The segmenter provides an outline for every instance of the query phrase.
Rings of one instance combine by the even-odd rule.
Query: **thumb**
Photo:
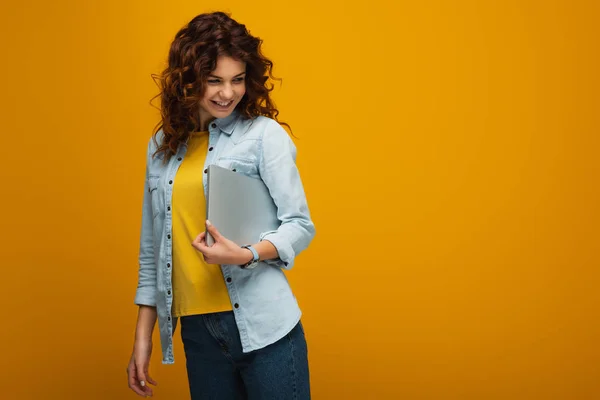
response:
[[[222,237],[221,235],[215,226],[208,220],[206,220],[206,226],[207,230],[212,236],[215,241],[217,241],[221,239]]]
[[[144,366],[141,363],[136,366],[137,378],[140,383],[140,386],[144,387],[145,386],[146,386],[147,379],[146,378],[145,370]]]
[[[148,374],[147,375],[147,382],[148,382],[153,385],[156,386],[157,386],[157,382]]]
[[[157,385],[156,381],[151,377],[147,369],[144,371],[146,378],[147,378],[145,382],[146,384],[149,383],[155,386]]]

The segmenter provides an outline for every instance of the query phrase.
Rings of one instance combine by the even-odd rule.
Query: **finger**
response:
[[[148,366],[146,366],[145,369],[145,375],[147,379],[146,384],[150,383],[151,384],[155,386],[156,386],[156,382],[153,380],[149,374]],[[151,389],[150,387],[149,389]]]
[[[143,388],[142,388],[144,391],[146,396],[148,397],[153,396],[153,390],[151,386],[150,385],[152,380],[148,375],[146,371],[146,375],[147,379]]]
[[[215,241],[215,242],[221,240],[222,238],[222,236],[214,225],[208,220],[206,220],[206,226],[207,230],[212,236]]]
[[[148,372],[146,372],[147,379],[148,383],[153,384],[151,385],[157,386],[157,382],[150,376]]]
[[[210,247],[208,247],[204,241],[205,240],[198,240],[196,239],[191,243],[194,248],[199,251],[204,255],[206,255],[206,251],[210,251]]]
[[[194,240],[194,242],[205,242],[206,232],[201,232]]]
[[[192,242],[192,244],[202,244],[206,245],[206,234],[205,232],[201,232]]]
[[[151,388],[147,386],[147,378],[145,373],[145,369],[142,365],[138,364],[137,366],[136,364],[137,378],[139,382],[139,385],[144,394],[144,395],[148,395],[152,394],[152,392]]]
[[[146,393],[145,392],[140,385],[138,380],[137,378],[137,374],[135,365],[133,362],[129,364],[128,369],[128,385],[130,389],[132,389],[135,393],[139,395],[139,396],[146,397]]]

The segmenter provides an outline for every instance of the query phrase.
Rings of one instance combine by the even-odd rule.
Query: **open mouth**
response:
[[[215,101],[211,100],[211,101],[218,109],[225,110],[229,108],[233,103],[233,100],[232,100],[225,102],[219,101]]]

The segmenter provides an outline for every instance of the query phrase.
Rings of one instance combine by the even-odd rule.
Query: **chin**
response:
[[[236,109],[235,107],[234,107],[229,110],[225,111],[217,110],[213,110],[211,114],[216,118],[223,118],[227,117],[233,113]]]
[[[213,110],[213,114],[219,115],[222,116],[226,116],[230,114],[234,111],[234,108],[231,109],[226,111],[217,110]]]

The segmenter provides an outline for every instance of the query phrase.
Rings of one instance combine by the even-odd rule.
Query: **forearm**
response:
[[[262,155],[259,167],[260,176],[267,187],[277,207],[277,215],[280,225],[276,230],[262,233],[260,237],[261,242],[269,241],[274,246],[278,256],[271,260],[266,260],[268,264],[287,269],[292,268],[296,255],[305,249],[311,241],[315,233],[314,225],[311,219],[301,178],[295,162],[296,156],[296,148],[289,136],[281,126],[275,122],[264,132]]]
[[[295,257],[308,246],[315,234],[315,229],[307,211],[307,215],[290,218],[283,218],[285,222],[275,231],[265,232],[260,237],[261,242],[270,242],[275,248],[278,260],[273,261],[282,261],[286,267],[293,265]]]
[[[275,259],[279,256],[276,248],[271,242],[264,240],[251,246],[258,252],[260,261]],[[248,249],[243,248],[239,248],[237,252],[236,260],[237,260],[236,264],[241,265],[247,264],[249,262],[253,259],[253,253]]]
[[[153,232],[154,231],[152,206],[151,191],[148,175],[148,165],[146,168],[146,177],[144,185],[142,213],[142,219],[138,261],[139,265],[138,274],[138,285],[135,297],[134,303],[138,305],[151,306],[156,306],[156,280],[157,276]],[[150,147],[147,153],[150,154]]]
[[[259,255],[259,259],[262,261],[266,260],[270,260],[278,258],[278,253],[276,248],[269,240],[264,240],[254,245],[253,246]],[[253,259],[252,258],[252,254],[250,251],[250,256],[249,260]]]
[[[136,328],[136,340],[141,339],[151,339],[153,330],[157,319],[157,314],[156,307],[141,305],[138,311],[138,316]]]

